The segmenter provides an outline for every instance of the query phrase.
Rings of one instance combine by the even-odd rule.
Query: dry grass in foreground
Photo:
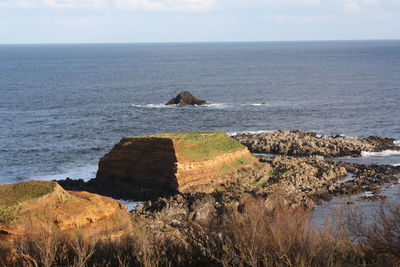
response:
[[[67,235],[61,233],[50,227],[35,230],[14,241],[12,249],[0,245],[0,266],[384,266],[400,266],[400,207],[383,208],[371,223],[367,223],[360,213],[352,213],[342,220],[344,228],[339,229],[328,226],[317,230],[310,222],[310,211],[302,209],[290,209],[283,205],[277,205],[274,210],[267,209],[260,200],[253,199],[238,208],[229,208],[220,216],[204,224],[192,224],[181,230],[178,238],[170,233],[150,233],[142,222],[134,222],[135,228],[130,234],[118,239],[105,239],[91,240],[83,239],[78,233]]]

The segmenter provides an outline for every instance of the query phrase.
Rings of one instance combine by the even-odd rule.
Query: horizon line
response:
[[[27,43],[0,43],[0,46],[11,45],[93,45],[97,44],[102,45],[107,45],[130,44],[212,44],[235,43],[265,43],[296,42],[338,42],[361,41],[400,41],[400,39],[394,38],[393,39],[389,38],[385,38],[383,39],[327,39],[317,40],[319,39],[311,40],[281,40],[259,41],[261,40],[255,41],[173,41],[169,42],[169,41],[164,42],[160,41],[150,42],[145,41],[133,42],[128,41],[126,42],[64,42],[49,42]]]

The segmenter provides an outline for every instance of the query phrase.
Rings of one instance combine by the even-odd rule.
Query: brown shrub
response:
[[[187,240],[191,247],[194,255],[204,263],[217,263],[227,266],[335,266],[345,263],[355,263],[361,260],[362,256],[356,248],[345,239],[334,237],[329,227],[319,230],[314,227],[310,221],[310,211],[303,209],[291,209],[284,205],[279,205],[273,210],[269,210],[261,201],[250,200],[239,211],[234,208],[228,210],[221,223],[214,222],[207,225],[193,225]]]
[[[135,221],[133,229],[129,234],[119,238],[97,239],[84,238],[78,233],[64,235],[52,227],[34,228],[24,236],[15,240],[13,249],[0,246],[0,266],[167,266],[334,266],[366,266],[376,266],[383,265],[399,266],[400,236],[400,206],[382,209],[372,222],[367,222],[361,213],[352,213],[339,223],[318,230],[310,220],[311,211],[302,208],[292,209],[282,204],[276,204],[274,209],[267,208],[262,200],[251,198],[238,207],[228,207],[218,216],[204,224],[192,224],[176,233],[151,233],[143,222]],[[10,257],[11,251],[16,256]]]
[[[84,237],[77,231],[74,233],[62,233],[51,223],[38,226],[32,225],[26,228],[29,229],[23,236],[15,238],[11,246],[0,247],[0,266],[41,266],[45,267],[50,266],[72,266],[76,267],[89,266],[159,266],[166,262],[166,259],[160,256],[164,249],[160,249],[165,245],[164,239],[157,242],[151,238],[144,226],[136,222],[135,226],[129,234],[121,237],[112,239],[99,237],[95,238]]]
[[[382,204],[376,215],[370,216],[361,210],[350,212],[346,218],[346,225],[349,232],[353,237],[362,247],[367,254],[388,266],[400,266],[400,205]]]

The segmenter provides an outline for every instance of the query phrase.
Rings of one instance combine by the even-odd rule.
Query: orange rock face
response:
[[[101,192],[115,196],[134,199],[136,194],[161,195],[165,193],[188,192],[205,192],[210,191],[227,179],[230,173],[239,169],[253,165],[258,162],[245,147],[222,132],[198,132],[194,133],[173,133],[161,134],[145,137],[135,137],[125,138],[100,160],[99,167],[95,181],[96,185]]]
[[[179,192],[188,192],[195,191],[208,192],[212,191],[215,187],[229,179],[229,173],[241,168],[248,167],[256,162],[251,153],[245,148],[232,152],[216,156],[212,159],[204,161],[194,162],[180,160],[180,154],[177,155],[177,168],[175,176],[178,186]]]
[[[130,220],[126,206],[110,198],[86,192],[77,192],[67,191],[60,187],[56,182],[46,181],[30,181],[28,182],[5,185],[0,185],[0,216],[0,238],[5,239],[9,239],[15,236],[23,236],[27,232],[37,229],[55,230],[70,233],[78,233],[84,237],[103,237],[116,235],[122,230],[127,230],[130,226]]]

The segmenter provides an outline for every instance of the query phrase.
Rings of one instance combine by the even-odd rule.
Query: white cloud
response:
[[[185,11],[200,12],[213,9],[216,5],[217,0],[8,0],[2,1],[0,0],[0,7],[19,8],[44,7],[51,8],[64,8],[68,9],[91,8],[112,8],[119,9],[142,10],[172,11]],[[306,0],[309,1],[316,1],[314,0]]]
[[[79,26],[91,24],[95,23],[95,22],[94,18],[86,17],[63,17],[56,19],[54,22],[57,24],[69,26]]]
[[[363,4],[364,3],[367,5],[379,5],[380,1],[378,0],[363,0]]]
[[[341,0],[342,3],[343,1],[343,7],[344,11],[351,13],[356,13],[361,11],[361,7],[359,3],[359,1],[355,0]]]
[[[111,1],[103,0],[41,0],[36,2],[42,2],[41,5],[52,8],[108,8]]]
[[[115,7],[123,9],[146,10],[174,11],[205,11],[210,10],[214,8],[216,4],[216,0],[115,0]]]
[[[307,5],[313,6],[318,5],[322,2],[319,0],[292,0],[288,1],[294,4]]]
[[[10,0],[5,0],[0,2],[0,8],[3,7],[10,7],[23,8],[27,8],[36,6],[38,1],[32,0],[18,0],[14,1]]]
[[[295,5],[302,6],[317,6],[321,4],[321,0],[236,0],[237,1],[243,5],[254,5],[254,4],[270,6],[280,6],[278,7],[287,6],[291,6]],[[227,6],[231,2],[235,2],[235,0],[230,0],[226,0]]]
[[[287,22],[305,24],[312,23],[318,20],[318,17],[316,16],[303,16],[285,15],[275,15],[277,16],[273,16],[272,19],[275,23],[285,23]]]

